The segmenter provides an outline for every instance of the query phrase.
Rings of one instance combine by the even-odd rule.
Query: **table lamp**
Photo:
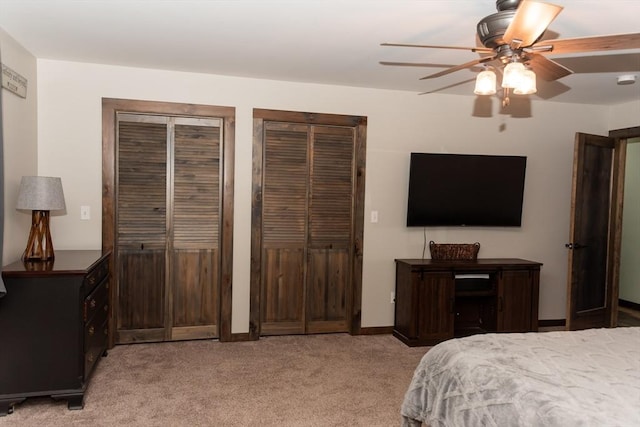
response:
[[[16,210],[32,210],[32,223],[26,248],[22,256],[22,261],[50,261],[54,259],[54,251],[49,227],[50,211],[66,210],[62,185],[60,177],[27,176],[23,176],[20,184]]]

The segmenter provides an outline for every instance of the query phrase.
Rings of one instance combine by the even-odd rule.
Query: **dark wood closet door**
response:
[[[310,197],[308,221],[309,225],[307,282],[307,332],[349,332],[347,312],[351,274],[353,240],[352,231],[354,179],[354,133],[353,128],[314,126],[312,132],[311,170],[309,183]]]
[[[235,109],[231,107],[105,98],[102,102],[103,143],[102,158],[102,250],[113,253],[113,261],[110,265],[109,345],[138,341],[159,341],[217,337],[222,341],[231,341],[232,267]]]
[[[267,122],[264,131],[262,243],[261,331],[263,335],[349,331],[348,319],[353,243],[354,129],[346,127],[318,126],[302,124]]]
[[[181,340],[218,337],[220,280],[220,257],[219,244],[221,208],[220,197],[221,121],[217,119],[154,116],[150,115],[120,114],[118,122],[118,159],[117,252],[119,317],[117,335],[117,342]]]
[[[275,334],[296,334],[305,332],[304,312],[305,288],[306,247],[308,196],[308,126],[304,125],[273,123],[266,123],[264,131],[263,164],[262,258],[261,314],[261,332],[266,335]]]
[[[172,247],[170,252],[171,266],[171,277],[170,284],[172,301],[168,304],[172,308],[171,331],[171,340],[217,337],[219,286],[219,267],[220,262],[219,243],[220,203],[220,124],[218,120],[176,118],[174,130],[173,169],[173,184]]]
[[[165,283],[167,232],[166,228],[167,218],[167,120],[159,117],[147,117],[145,122],[140,117],[129,116],[129,121],[119,121],[117,153],[118,157],[117,170],[118,177],[117,206],[117,283],[118,307],[117,330],[119,342],[163,340],[165,332]]]

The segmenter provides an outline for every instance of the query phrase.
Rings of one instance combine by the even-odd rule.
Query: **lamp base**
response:
[[[47,210],[32,210],[32,223],[26,248],[22,256],[22,261],[49,261],[54,260],[54,251],[49,226],[50,212]]]

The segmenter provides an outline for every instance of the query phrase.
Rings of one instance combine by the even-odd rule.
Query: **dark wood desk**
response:
[[[538,330],[538,312],[540,263],[526,260],[505,258],[501,259],[479,259],[472,261],[454,261],[423,259],[396,259],[396,299],[393,335],[409,346],[420,346],[433,345],[451,338],[486,332],[526,332]]]

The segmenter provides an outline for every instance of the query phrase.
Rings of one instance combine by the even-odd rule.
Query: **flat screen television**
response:
[[[521,226],[521,222],[526,165],[526,157],[521,156],[418,153],[411,153],[407,217],[407,226],[511,226],[516,227]]]

